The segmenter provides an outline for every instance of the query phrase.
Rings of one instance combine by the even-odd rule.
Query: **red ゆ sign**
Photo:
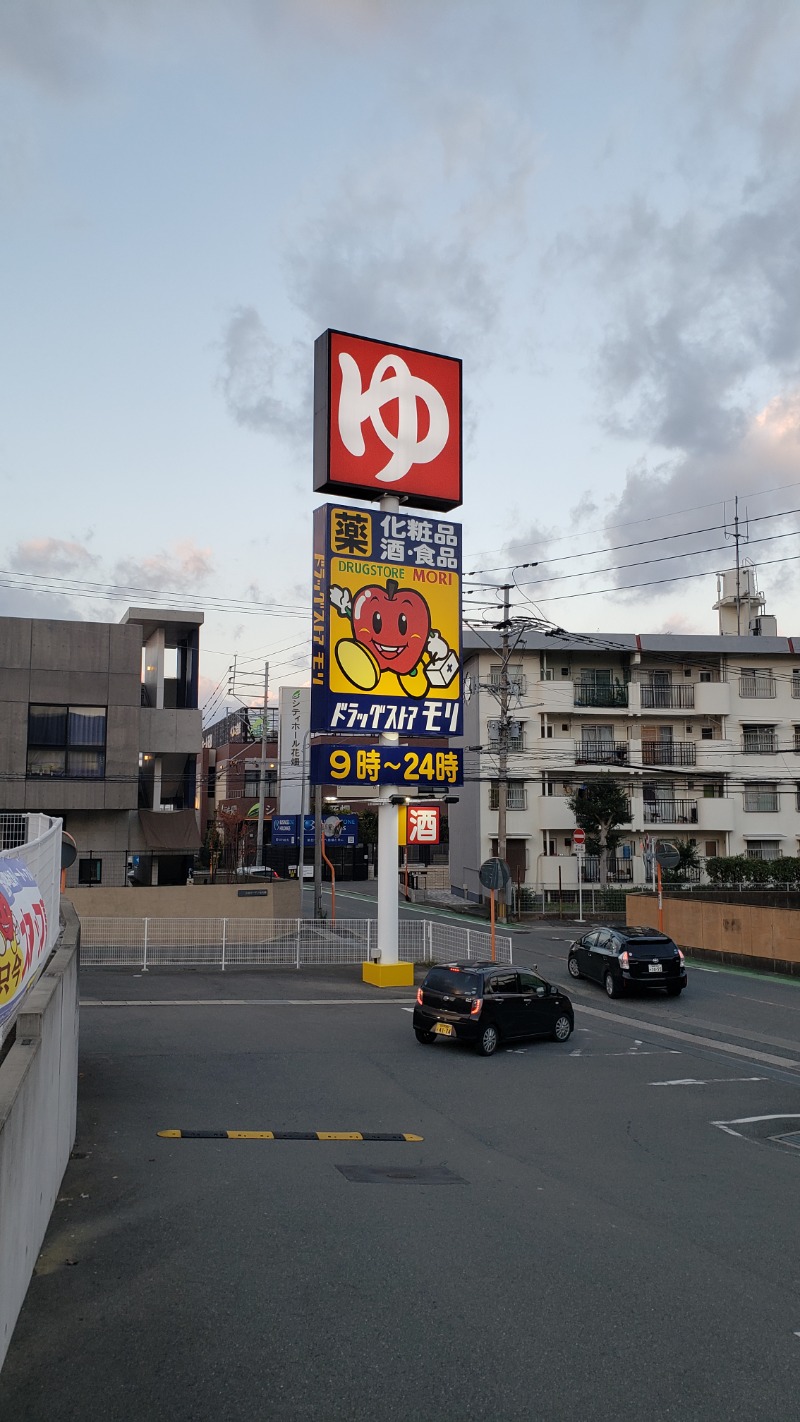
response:
[[[448,511],[462,503],[462,365],[458,359],[328,329],[315,342],[314,411],[314,490],[372,501],[391,493],[418,507]]]

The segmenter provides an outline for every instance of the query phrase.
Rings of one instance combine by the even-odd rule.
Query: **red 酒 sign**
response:
[[[327,330],[315,342],[314,490],[372,500],[392,493],[415,505],[448,511],[462,503],[461,392],[461,360],[336,331]]]
[[[407,845],[418,844],[438,844],[440,839],[440,824],[441,810],[439,805],[406,805],[406,841]]]

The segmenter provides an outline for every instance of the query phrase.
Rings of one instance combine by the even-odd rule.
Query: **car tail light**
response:
[[[470,1008],[470,1015],[475,1016],[479,1015],[482,1007],[482,998],[476,998],[473,1002]]]
[[[419,1005],[423,1005],[423,992],[421,986],[417,991],[416,1000]]]
[[[619,959],[620,965],[627,970],[630,966],[630,960],[628,951],[625,950],[620,953]]]
[[[685,956],[683,952],[678,947],[677,951],[679,960],[683,965],[685,962]]]

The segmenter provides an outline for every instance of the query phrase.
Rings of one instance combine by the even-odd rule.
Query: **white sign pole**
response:
[[[577,922],[584,923],[582,907],[582,866],[584,851],[582,847],[577,847],[578,884],[579,913]]]

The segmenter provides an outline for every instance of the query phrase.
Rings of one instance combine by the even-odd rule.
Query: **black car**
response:
[[[413,1024],[418,1043],[432,1044],[440,1037],[471,1042],[482,1056],[492,1055],[500,1043],[515,1039],[543,1036],[563,1042],[570,1037],[575,1023],[572,1004],[566,995],[531,971],[487,962],[483,963],[453,963],[431,968],[417,994]]]
[[[663,988],[672,996],[678,996],[688,985],[684,955],[670,937],[651,928],[626,926],[622,927],[597,927],[569,945],[568,970],[573,978],[587,977],[603,984],[610,999],[621,996],[629,985],[646,988]]]

